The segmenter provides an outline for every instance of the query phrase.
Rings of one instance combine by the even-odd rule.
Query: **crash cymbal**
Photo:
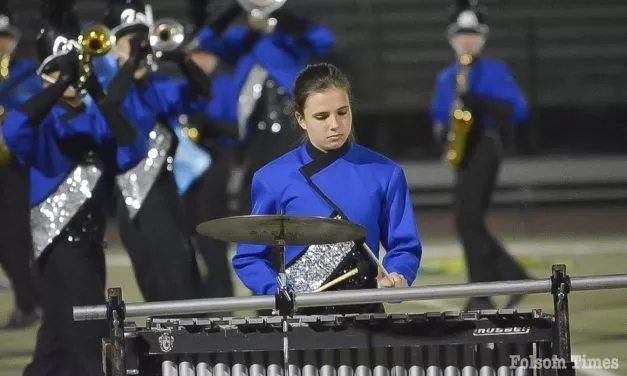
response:
[[[323,217],[305,216],[263,215],[252,215],[250,216],[237,216],[218,219],[201,223],[197,227],[197,232],[202,235],[223,241],[247,244],[281,245],[280,239],[285,240],[285,245],[296,245],[329,244],[366,238],[366,231],[364,227],[343,220]]]

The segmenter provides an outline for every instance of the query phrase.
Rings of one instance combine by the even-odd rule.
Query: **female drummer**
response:
[[[269,215],[282,213],[286,215],[331,217],[344,219],[362,226],[367,230],[366,243],[377,255],[380,242],[387,251],[382,263],[389,274],[377,282],[377,267],[375,261],[368,258],[367,253],[361,252],[369,267],[360,266],[357,278],[342,288],[402,287],[410,286],[416,277],[421,258],[422,250],[406,180],[402,168],[393,161],[354,142],[351,105],[351,85],[344,73],[334,65],[322,63],[307,66],[296,78],[293,89],[296,121],[304,131],[302,145],[266,165],[255,173],[252,182],[252,215]],[[337,253],[348,255],[343,243],[333,245],[287,246],[285,258],[288,281],[297,292],[314,292],[333,278],[323,271],[334,269],[336,278],[341,265],[327,265],[338,260]],[[239,244],[232,262],[235,271],[244,284],[257,295],[272,294],[277,291],[277,275],[271,266],[268,246],[261,245]],[[383,308],[379,307],[351,307],[352,311],[379,310]],[[361,250],[363,243],[349,242]],[[307,264],[291,271],[305,260]]]

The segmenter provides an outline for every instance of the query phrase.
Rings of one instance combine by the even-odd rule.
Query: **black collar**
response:
[[[325,152],[317,148],[309,141],[308,141],[306,145],[306,149],[309,156],[314,160],[318,159],[325,156],[335,159],[339,158],[345,155],[349,151],[350,147],[350,142],[346,141],[340,148]]]
[[[351,147],[350,141],[348,141],[339,148],[326,152],[326,153],[318,149],[309,142],[306,145],[306,150],[308,154],[313,160],[300,168],[301,173],[309,180],[312,176],[330,165],[347,154]]]

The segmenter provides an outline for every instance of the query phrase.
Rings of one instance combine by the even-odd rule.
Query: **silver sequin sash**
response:
[[[323,285],[329,278],[340,264],[353,249],[355,246],[355,242],[349,241],[347,242],[319,245],[310,245],[296,261],[286,269],[287,280],[297,293],[302,293],[313,292]]]
[[[268,76],[267,70],[257,63],[251,69],[244,83],[238,98],[238,122],[240,139],[244,139],[246,135],[246,132],[249,119],[253,112],[256,104],[262,94],[263,88],[263,84],[266,80]]]
[[[302,293],[313,292],[322,286],[330,277],[344,259],[349,255],[356,245],[354,241],[347,241],[338,243],[318,245],[311,245],[298,257],[296,261],[286,268],[287,279],[289,283],[297,293]],[[341,219],[341,216],[334,216],[335,219]]]
[[[173,144],[173,135],[164,125],[157,123],[149,135],[149,150],[147,156],[133,168],[124,173],[117,176],[116,181],[122,195],[131,219],[135,218],[141,208],[144,201],[150,192],[160,173],[164,164],[167,161],[169,170],[173,169],[171,165],[173,160],[169,154]]]
[[[30,222],[33,241],[34,254],[36,260],[42,253],[66,227],[81,208],[85,202],[91,198],[94,190],[102,175],[102,171],[98,167],[91,165],[79,165],[73,169],[64,181],[42,202],[31,209],[30,216]]]

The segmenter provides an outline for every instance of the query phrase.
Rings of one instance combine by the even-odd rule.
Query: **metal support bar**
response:
[[[426,286],[403,288],[349,290],[297,295],[295,298],[296,308],[322,306],[365,304],[418,300],[428,300],[469,297],[521,294],[551,293],[552,289],[552,282],[549,278],[541,280],[529,280],[479,283]],[[271,295],[262,296],[203,299],[180,301],[170,301],[146,303],[132,303],[126,305],[126,317],[180,315],[245,310],[271,310],[275,308],[275,297]],[[592,277],[571,278],[571,291],[604,289],[627,288],[627,274]],[[74,308],[74,319],[78,321],[105,319],[107,310],[106,306],[82,306]]]
[[[125,310],[124,303],[122,299],[122,292],[121,288],[108,288],[107,295],[106,317],[109,322],[109,326],[111,343],[108,347],[110,354],[109,358],[111,362],[111,376],[126,376],[126,358],[125,349],[124,328]]]
[[[551,292],[553,296],[555,320],[556,324],[556,329],[554,342],[558,358],[566,363],[564,369],[558,369],[558,376],[575,376],[574,362],[571,359],[570,335],[569,324],[569,318],[568,295],[571,289],[571,283],[570,278],[566,273],[566,266],[562,264],[560,265],[553,265],[551,279],[552,283]]]

